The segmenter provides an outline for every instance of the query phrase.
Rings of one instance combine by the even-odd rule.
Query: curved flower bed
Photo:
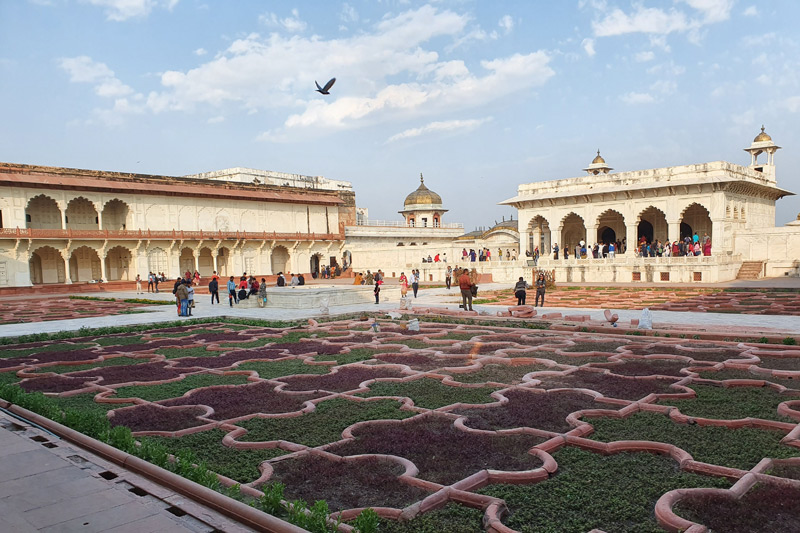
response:
[[[536,376],[541,382],[539,386],[547,389],[560,388],[582,388],[594,390],[606,397],[635,401],[643,398],[650,394],[660,394],[672,392],[669,387],[677,380],[621,377],[606,373],[579,369],[566,375],[546,376]]]
[[[207,424],[199,419],[197,417],[204,416],[207,410],[201,407],[195,406],[172,408],[168,408],[154,404],[144,404],[131,407],[120,408],[112,412],[111,421],[112,426],[126,426],[135,432],[150,431],[172,432]]]
[[[398,378],[403,375],[399,370],[388,368],[359,366],[343,367],[330,374],[318,376],[294,376],[279,378],[282,382],[288,384],[281,390],[303,391],[324,390],[334,392],[343,392],[358,389],[361,383],[370,380],[381,378]]]
[[[364,425],[353,431],[354,440],[332,447],[328,451],[340,455],[385,454],[400,456],[410,460],[419,470],[419,478],[448,486],[482,469],[505,470],[531,470],[542,465],[541,460],[527,452],[532,448],[546,439],[531,435],[502,435],[471,434],[456,429],[451,418],[428,416],[422,416],[406,421]]]
[[[320,455],[306,454],[295,458],[276,461],[270,464],[274,470],[269,482],[278,481],[286,485],[285,495],[290,499],[302,499],[306,501],[325,499],[332,510],[339,510],[370,507],[387,507],[402,508],[422,499],[431,493],[401,481],[397,478],[404,473],[405,468],[396,461],[378,457],[366,457],[343,461]]]

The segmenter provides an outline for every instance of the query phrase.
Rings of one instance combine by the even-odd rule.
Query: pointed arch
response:
[[[574,212],[570,212],[561,221],[562,230],[561,231],[562,249],[568,249],[571,253],[579,243],[586,240],[586,229],[584,219]]]
[[[62,229],[62,218],[61,211],[56,201],[51,197],[44,194],[40,194],[30,199],[25,209],[26,227],[33,229]]]
[[[637,217],[637,242],[644,242],[651,243],[656,241],[665,242],[668,240],[668,225],[665,212],[660,209],[651,205],[641,211]]]
[[[132,211],[127,203],[118,199],[112,199],[105,203],[102,210],[102,230],[117,231],[129,229],[131,227],[130,218]]]
[[[98,213],[93,203],[83,196],[79,196],[70,200],[65,211],[66,229],[87,230],[95,230],[99,229],[99,218]]]
[[[624,216],[620,212],[613,209],[608,209],[600,214],[597,219],[597,237],[596,242],[608,244],[612,242],[621,241],[626,235],[626,226]]]
[[[695,233],[700,237],[707,235],[712,238],[712,222],[710,216],[710,211],[703,205],[695,202],[688,205],[681,211],[681,223],[689,227],[692,235]],[[734,213],[737,211],[734,208]]]

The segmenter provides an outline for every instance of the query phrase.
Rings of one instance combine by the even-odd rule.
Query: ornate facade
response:
[[[283,271],[311,272],[341,255],[344,241],[344,226],[355,222],[354,194],[349,183],[302,176],[237,169],[215,173],[215,177],[171,177],[9,164],[0,165],[0,286],[26,286],[36,283],[66,283],[92,281],[133,280],[138,273],[145,281],[149,271],[162,272],[171,277],[188,270],[208,275],[215,270],[223,275],[239,274],[244,271],[268,275]],[[248,172],[261,176],[250,180]]]

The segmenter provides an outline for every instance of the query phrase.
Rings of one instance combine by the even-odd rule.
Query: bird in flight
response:
[[[319,83],[315,81],[316,87],[317,87],[316,92],[318,92],[324,95],[326,95],[330,94],[329,91],[331,87],[332,87],[336,80],[336,78],[332,78],[326,83],[324,87],[320,87]]]

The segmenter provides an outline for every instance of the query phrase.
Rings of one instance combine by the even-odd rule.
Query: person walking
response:
[[[539,306],[543,307],[545,298],[546,282],[545,278],[543,273],[540,273],[535,283],[536,293],[535,299],[535,303],[534,307]],[[538,304],[541,297],[541,305]]]
[[[189,294],[185,283],[181,282],[178,286],[176,292],[176,299],[178,303],[179,307],[179,316],[184,317],[188,316],[188,298]]]
[[[517,305],[525,305],[526,301],[526,291],[529,287],[529,284],[525,281],[523,277],[519,277],[519,279],[514,288],[514,293],[518,300]]]
[[[379,303],[379,301],[381,286],[383,282],[382,280],[377,280],[374,287],[375,303],[377,306]]]
[[[190,282],[186,284],[186,289],[188,294],[187,301],[188,301],[187,306],[188,316],[192,316],[192,309],[194,306],[194,289],[193,284]]]
[[[262,277],[261,283],[259,287],[259,297],[258,301],[261,308],[265,307],[267,299],[267,290],[266,279]]]
[[[154,282],[155,276],[153,272],[149,272],[148,279],[148,293],[149,293],[153,292],[154,288]]]
[[[469,271],[465,268],[458,280],[461,293],[462,297],[462,305],[463,309],[471,311],[473,310],[472,305],[472,285],[470,280]]]
[[[415,298],[417,298],[417,295],[419,287],[419,271],[417,270],[412,270],[411,278],[411,282],[413,293]]]
[[[401,291],[401,297],[406,297],[408,290],[408,279],[402,271],[401,274],[399,278],[400,287]]]
[[[136,283],[136,294],[142,294],[142,289],[141,278],[139,274],[137,274],[135,279]]]
[[[234,303],[239,303],[236,292],[237,288],[236,282],[234,280],[234,276],[230,276],[230,278],[227,283],[227,287],[229,294],[229,303],[232,308]]]
[[[447,290],[451,290],[451,284],[453,272],[452,267],[448,266],[446,271],[446,275],[445,278]]]
[[[215,298],[218,305],[220,303],[219,298],[219,288],[218,279],[215,275],[210,282],[208,287],[211,295],[211,303],[213,306]]]
[[[155,274],[153,278],[154,280],[155,293],[159,293],[160,292],[158,287],[160,280],[158,276],[156,275]]]

